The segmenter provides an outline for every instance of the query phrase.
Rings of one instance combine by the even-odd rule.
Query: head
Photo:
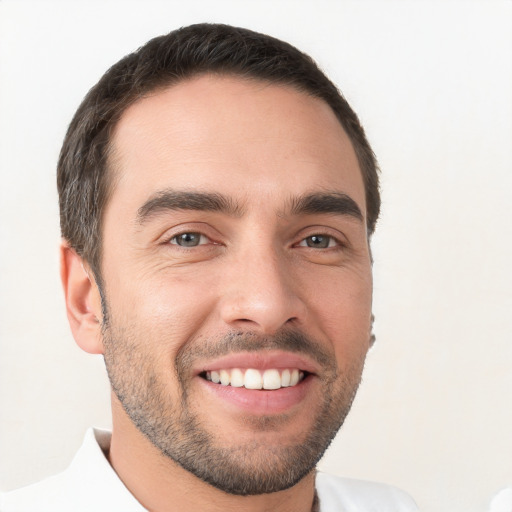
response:
[[[374,232],[380,208],[380,198],[377,166],[375,157],[356,114],[333,83],[326,77],[311,58],[286,42],[242,28],[212,24],[201,24],[186,27],[151,40],[137,51],[125,57],[109,69],[87,95],[78,109],[70,125],[60,154],[57,178],[62,236],[89,265],[100,284],[101,280],[102,219],[104,210],[113,187],[114,174],[108,171],[109,158],[112,148],[112,133],[123,112],[132,104],[149,94],[202,74],[228,75],[254,79],[273,84],[287,85],[322,100],[330,106],[350,139],[357,156],[365,188],[367,226],[369,236]]]
[[[88,94],[71,123],[59,160],[58,179],[64,247],[63,276],[71,324],[77,342],[89,352],[103,352],[114,395],[114,421],[128,421],[169,461],[219,489],[232,494],[261,494],[289,488],[310,473],[344,420],[358,386],[371,335],[371,265],[368,241],[378,217],[379,197],[375,159],[354,111],[311,59],[286,43],[250,31],[221,25],[194,25],[155,39],[114,65]]]

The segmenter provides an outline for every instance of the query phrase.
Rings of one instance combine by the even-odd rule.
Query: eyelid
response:
[[[171,240],[184,234],[191,233],[197,234],[206,237],[211,242],[217,243],[222,235],[214,228],[211,227],[208,223],[202,222],[183,222],[173,226],[169,226],[158,235],[155,239],[155,243],[165,245],[170,244]]]
[[[179,244],[176,239],[181,236],[186,234],[190,234],[199,235],[199,243],[195,246],[189,246],[191,247],[195,247],[207,244],[212,242],[211,238],[204,234],[198,231],[186,230],[179,233],[173,234],[172,238],[169,238],[167,243],[181,247],[186,247]],[[176,240],[176,242],[172,241]]]
[[[324,226],[310,226],[300,231],[298,238],[299,238],[298,242],[293,245],[298,246],[308,238],[314,236],[318,236],[327,237],[335,241],[338,247],[345,247],[349,246],[349,242],[345,235],[337,229],[331,228]],[[333,246],[328,248],[334,248]]]
[[[316,234],[309,235],[301,239],[297,245],[296,243],[296,246],[313,248],[315,247],[312,247],[308,246],[306,241],[310,238],[316,236],[320,237],[329,238],[329,243],[327,247],[323,248],[314,248],[316,249],[327,249],[337,247],[342,247],[344,244],[337,238],[331,235],[318,233]],[[334,245],[330,245],[333,240],[335,243]]]

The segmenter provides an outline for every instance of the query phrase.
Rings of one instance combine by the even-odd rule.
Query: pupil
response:
[[[197,233],[185,233],[181,235],[180,235],[177,240],[179,245],[186,246],[196,246],[199,240],[199,237]]]
[[[329,241],[329,237],[319,236],[320,235],[315,235],[308,238],[308,246],[319,248],[317,247],[326,248],[328,245]]]

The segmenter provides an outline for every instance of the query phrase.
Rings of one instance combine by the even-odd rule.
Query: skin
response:
[[[112,345],[120,337],[145,354],[166,395],[177,411],[186,386],[189,408],[217,445],[231,450],[251,441],[257,448],[256,465],[284,446],[300,446],[313,427],[325,394],[345,394],[349,402],[357,388],[370,341],[372,288],[371,265],[366,224],[364,185],[353,148],[332,110],[323,102],[288,87],[229,77],[201,76],[148,96],[126,109],[113,135],[115,187],[104,215],[102,269],[109,314],[109,326],[104,326],[99,292],[89,268],[65,242],[62,247],[62,275],[69,319],[75,339],[85,351],[104,354],[113,366]],[[175,368],[181,354],[192,354],[207,342],[214,345],[232,332],[253,335],[255,340],[266,339],[284,331],[299,331],[312,340],[335,362],[333,373],[309,355],[304,356],[316,367],[303,397],[284,410],[250,412],[209,393],[196,369],[208,366],[208,358],[198,356],[180,378]],[[193,510],[310,511],[314,490],[314,471],[286,490],[251,496],[234,496],[208,485],[164,455],[138,430],[113,392],[113,432],[109,460],[127,487],[147,509],[157,511]],[[231,212],[162,208],[141,219],[140,209],[159,193],[170,190],[223,194],[236,208]],[[304,212],[291,208],[297,198],[326,192],[347,195],[358,206],[362,217],[340,212]],[[176,234],[201,233],[200,244],[192,248],[177,245]],[[328,247],[307,246],[315,235],[328,237]]]

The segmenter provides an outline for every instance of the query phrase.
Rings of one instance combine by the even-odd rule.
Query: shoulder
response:
[[[510,486],[500,490],[493,498],[490,504],[489,512],[512,512],[512,486]]]
[[[39,482],[5,493],[0,493],[0,512],[23,512],[42,511],[49,510],[49,507],[56,507],[57,511],[61,510],[57,503],[67,501],[68,503],[70,498],[67,494],[71,487],[67,477],[67,471],[45,479]]]
[[[68,468],[63,472],[45,479],[40,482],[10,492],[0,493],[0,512],[128,512],[144,512],[143,508],[128,491],[112,469],[105,456],[106,451],[110,442],[110,433],[106,431],[88,429],[83,444]]]
[[[325,473],[317,472],[316,486],[320,502],[320,512],[338,512],[342,510],[349,512],[418,512],[418,508],[412,498],[402,491],[392,486],[380,483],[337,477]]]

